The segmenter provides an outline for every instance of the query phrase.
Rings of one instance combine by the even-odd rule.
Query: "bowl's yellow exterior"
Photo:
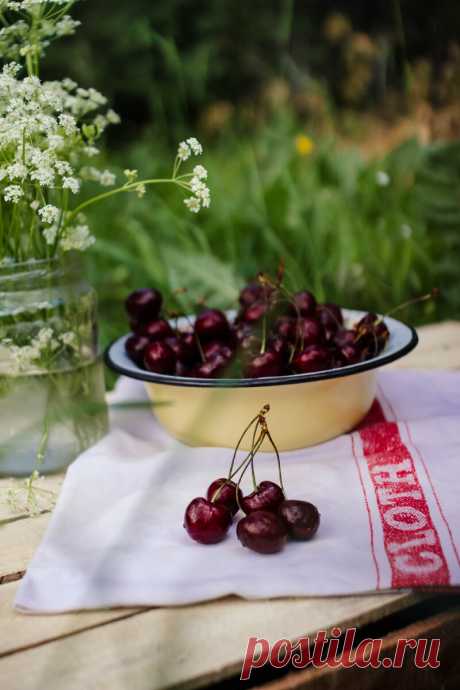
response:
[[[376,370],[371,370],[357,374],[329,379],[287,385],[223,388],[192,387],[168,385],[157,383],[145,383],[152,402],[165,403],[155,407],[155,414],[161,424],[172,436],[188,445],[199,446],[234,447],[245,427],[267,402],[271,408],[267,419],[271,434],[280,451],[292,450],[317,444],[349,431],[358,424],[370,408],[376,392]],[[250,449],[250,435],[240,447]]]

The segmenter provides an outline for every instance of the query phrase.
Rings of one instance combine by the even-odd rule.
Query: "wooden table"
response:
[[[11,609],[19,582],[49,522],[49,512],[33,518],[23,515],[13,517],[3,503],[0,512],[0,690],[156,690],[173,687],[188,688],[205,687],[238,688],[243,654],[250,636],[265,637],[272,641],[283,637],[293,639],[307,634],[313,636],[320,629],[354,626],[371,637],[384,637],[385,649],[392,650],[398,637],[441,637],[441,668],[436,671],[417,671],[417,688],[459,687],[460,663],[456,649],[460,641],[459,596],[406,593],[324,598],[294,598],[248,602],[233,597],[210,603],[172,608],[124,609],[84,612],[55,616],[23,616]],[[255,686],[280,690],[345,687],[387,687],[389,681],[395,687],[407,687],[405,667],[402,671],[306,670],[255,676]],[[406,367],[439,368],[460,368],[460,323],[446,323],[420,328],[420,346],[397,365]],[[64,477],[56,476],[45,480],[45,486],[59,488]],[[0,489],[7,485],[7,480],[0,480]]]

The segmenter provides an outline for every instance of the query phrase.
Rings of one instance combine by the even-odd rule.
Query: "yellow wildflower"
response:
[[[302,156],[306,156],[310,155],[314,148],[314,143],[307,135],[299,134],[295,139],[295,144],[298,154]]]

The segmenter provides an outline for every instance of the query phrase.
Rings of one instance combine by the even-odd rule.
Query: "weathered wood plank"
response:
[[[460,322],[447,321],[442,323],[425,326],[418,329],[419,343],[415,350],[405,357],[389,366],[395,367],[414,368],[457,369],[460,368]]]
[[[337,625],[362,625],[413,603],[419,599],[410,594],[382,595],[373,596],[247,601],[231,598],[199,605],[172,608],[150,609],[124,619],[81,632],[75,632],[75,619],[83,615],[65,616],[66,623],[75,634],[44,644],[40,642],[55,637],[56,628],[62,634],[65,627],[55,616],[24,618],[6,608],[4,625],[15,644],[41,644],[0,658],[0,676],[7,690],[35,690],[40,687],[55,690],[80,690],[87,687],[103,690],[161,690],[179,685],[183,688],[196,688],[239,673],[248,638],[252,635],[267,637],[272,642],[281,637],[295,638]],[[8,585],[12,593],[16,585]]]
[[[32,518],[27,517],[18,519],[0,526],[0,577],[5,579],[12,574],[25,570],[44,534],[51,515],[48,513]]]
[[[114,620],[119,620],[133,615],[143,609],[133,608],[87,611],[56,616],[28,616],[20,614],[13,609],[13,604],[19,582],[12,582],[0,588],[0,618],[3,630],[7,630],[9,634],[0,636],[0,677],[1,675],[1,657],[18,650],[31,647],[84,630],[96,627]]]
[[[24,480],[18,479],[0,478],[0,528],[5,522],[23,517],[29,517],[29,514],[25,508],[26,500],[26,491],[24,487]],[[47,510],[58,495],[64,479],[64,473],[41,477],[33,484],[38,490],[36,494],[41,509]],[[12,507],[8,498],[8,490],[20,491],[16,507]]]

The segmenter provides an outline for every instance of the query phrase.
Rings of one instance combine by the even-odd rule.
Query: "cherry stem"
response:
[[[277,460],[279,477],[280,485],[284,493],[284,488],[282,476],[281,466],[281,462],[278,449],[277,448],[276,444],[275,444],[271,435],[267,427],[266,431],[266,434],[275,452]]]
[[[254,423],[259,420],[261,413],[257,414],[249,423],[242,433],[234,450],[234,451],[229,471],[228,478],[229,480],[234,474],[233,469],[237,453],[244,437]]]
[[[437,298],[439,295],[439,288],[433,288],[430,293],[408,300],[392,309],[384,315],[387,316],[407,307],[411,306],[420,302],[426,301]],[[380,317],[379,321],[381,321],[383,317]]]
[[[241,481],[249,466],[253,464],[253,458],[260,448],[262,444],[265,437],[266,433],[263,428],[255,444],[247,457],[247,462],[238,479],[235,491],[236,491],[236,500],[239,508],[241,509],[241,505],[239,501],[238,493]],[[257,490],[257,485],[256,485],[254,490]]]

